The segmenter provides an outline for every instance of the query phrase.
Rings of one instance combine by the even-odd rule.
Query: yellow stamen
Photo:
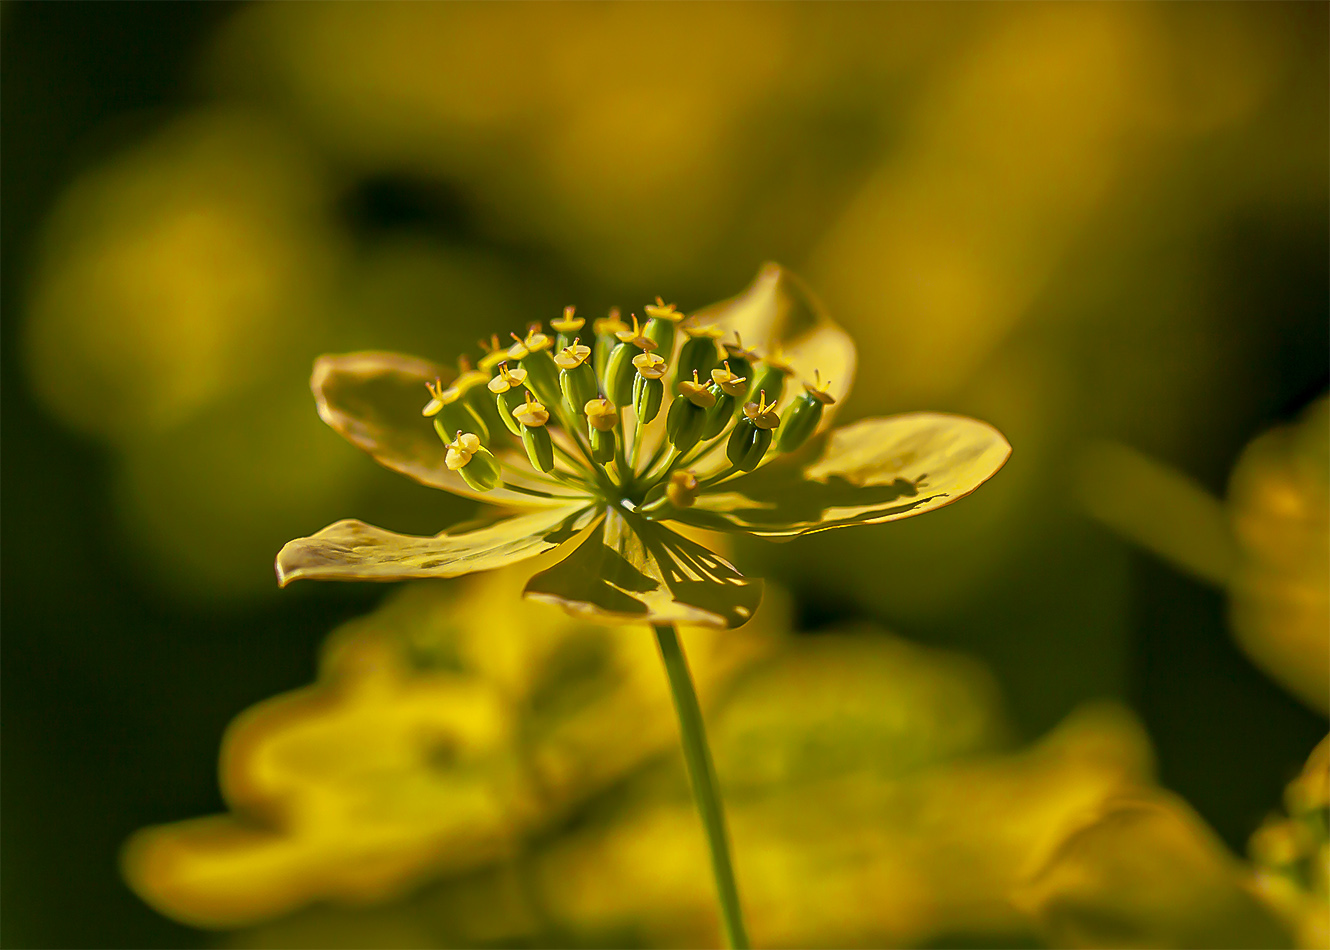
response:
[[[550,414],[544,405],[534,399],[529,390],[526,395],[526,402],[512,412],[513,418],[523,425],[529,428],[537,428],[545,425],[550,418]]]
[[[779,416],[775,411],[776,403],[767,404],[765,398],[765,391],[761,391],[758,403],[749,402],[743,409],[745,416],[757,427],[761,429],[775,429],[779,424]]]
[[[611,309],[607,317],[595,321],[593,327],[594,333],[602,335],[615,334],[627,328],[620,318],[620,311],[617,307]]]
[[[821,381],[819,371],[815,369],[815,383],[810,385],[807,381],[803,384],[806,391],[810,396],[824,405],[830,405],[835,403],[835,397],[830,394],[829,389],[831,381]]]
[[[692,381],[684,380],[678,384],[679,392],[693,404],[701,408],[709,408],[715,404],[716,400],[715,394],[711,392],[709,385],[701,383],[698,376],[698,372],[695,368]]]
[[[684,315],[678,312],[675,304],[665,304],[662,298],[657,296],[655,305],[647,305],[644,309],[649,318],[668,320],[673,323],[678,323],[684,319]]]
[[[487,388],[495,394],[501,394],[524,384],[527,376],[526,370],[519,368],[510,370],[505,361],[498,365],[499,371],[489,382]]]
[[[689,317],[680,325],[680,329],[691,339],[704,337],[718,340],[723,334],[723,330],[713,324],[702,325],[697,322],[695,317]]]
[[[442,393],[442,387],[441,380],[436,378],[433,383],[428,382],[424,383],[431,398],[422,411],[422,415],[427,417],[435,415],[443,408]]]
[[[665,374],[667,369],[666,361],[660,356],[650,352],[644,352],[633,358],[632,362],[642,377],[653,380],[662,378]]]
[[[761,358],[755,349],[743,345],[741,337],[738,331],[735,331],[735,343],[722,343],[723,347],[731,358],[742,358],[751,363],[755,362]]]
[[[555,362],[562,370],[572,370],[579,366],[589,358],[592,352],[591,348],[579,343],[580,337],[574,339],[573,344],[563,348],[559,354],[553,358]]]
[[[735,375],[730,368],[728,361],[723,362],[724,369],[715,369],[711,371],[712,381],[721,388],[724,393],[733,397],[741,397],[747,394],[747,378]]]
[[[584,412],[591,426],[601,431],[609,431],[615,428],[620,420],[620,412],[608,400],[602,397],[598,397],[587,402],[584,407]]]
[[[493,334],[489,341],[481,340],[477,342],[484,353],[479,362],[480,369],[489,373],[500,362],[506,358],[506,351],[500,347],[500,340],[498,334]]]
[[[529,352],[538,352],[552,347],[553,341],[541,331],[541,324],[537,322],[529,323],[527,334],[522,343]]]
[[[455,440],[448,444],[445,459],[445,466],[452,471],[456,471],[466,466],[471,460],[475,453],[481,449],[481,442],[478,436],[472,433],[466,433],[459,431]]]
[[[571,333],[580,330],[585,324],[585,318],[574,317],[575,307],[568,305],[564,309],[562,318],[551,320],[551,327],[558,333]]]

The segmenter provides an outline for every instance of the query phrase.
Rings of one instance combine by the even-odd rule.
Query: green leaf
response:
[[[318,357],[310,382],[320,417],[337,432],[385,466],[426,485],[498,505],[525,508],[564,506],[566,499],[544,497],[497,488],[488,492],[478,492],[467,485],[460,476],[445,467],[446,449],[429,420],[420,414],[428,399],[425,383],[453,375],[436,364],[406,355],[383,352],[360,352]],[[510,471],[505,476],[538,491],[541,485],[517,477]],[[516,462],[515,453],[502,453],[506,466]],[[529,469],[524,459],[518,463],[518,472]]]
[[[583,505],[507,516],[485,526],[462,531],[456,529],[431,537],[402,535],[352,519],[338,521],[310,537],[292,540],[279,551],[275,567],[281,587],[299,579],[392,581],[410,578],[453,577],[505,566],[536,556],[569,540],[590,523],[594,511]]]
[[[694,507],[675,515],[678,520],[701,527],[773,537],[790,537],[854,525],[881,523],[910,517],[947,505],[972,492],[1001,468],[1011,448],[999,431],[983,422],[961,416],[936,413],[919,413],[883,418],[870,418],[831,432],[823,441],[819,458],[801,472],[791,456],[701,494]]]
[[[722,557],[662,526],[618,509],[608,509],[604,518],[566,559],[529,580],[524,592],[527,597],[560,606],[575,615],[602,622],[673,624],[688,624],[721,628],[738,627],[751,618],[762,597],[762,581],[746,578]]]

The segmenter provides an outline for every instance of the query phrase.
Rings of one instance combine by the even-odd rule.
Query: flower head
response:
[[[311,383],[322,419],[382,464],[427,485],[494,504],[502,512],[482,526],[413,538],[347,519],[285,546],[277,557],[277,579],[391,579],[456,576],[503,566],[558,548],[563,559],[530,579],[525,594],[578,615],[623,622],[736,626],[750,618],[761,596],[761,585],[677,529],[696,528],[778,538],[910,517],[950,503],[971,492],[1000,468],[1011,449],[997,430],[973,419],[933,412],[865,419],[841,429],[827,430],[854,377],[855,346],[791,273],[769,263],[742,294],[686,316],[659,298],[628,326],[616,314],[593,323],[595,349],[570,336],[585,327],[569,307],[552,325],[560,345],[534,323],[505,350],[495,333],[478,364],[444,387],[445,372],[425,360],[377,351],[319,358]],[[422,388],[434,426],[421,418]],[[786,380],[815,380],[800,388]]]

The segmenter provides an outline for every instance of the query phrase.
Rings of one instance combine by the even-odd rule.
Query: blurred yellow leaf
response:
[[[1054,946],[1096,948],[1157,947],[1196,948],[1288,947],[1288,934],[1252,893],[1250,877],[1186,803],[1161,791],[1109,799],[1064,839],[1016,898],[1038,918]]]

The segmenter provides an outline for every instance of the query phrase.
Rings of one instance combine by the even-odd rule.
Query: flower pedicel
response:
[[[457,576],[511,564],[557,548],[563,558],[528,581],[524,595],[597,620],[653,625],[674,692],[689,772],[712,852],[725,929],[732,946],[746,945],[716,786],[697,703],[674,627],[681,623],[733,628],[750,619],[761,597],[761,581],[745,577],[725,559],[672,529],[677,524],[779,539],[914,516],[950,503],[973,491],[1003,465],[1011,449],[1000,433],[985,423],[953,414],[921,413],[869,419],[828,432],[837,405],[847,395],[857,359],[853,342],[815,303],[797,278],[771,263],[742,294],[686,317],[660,298],[624,322],[616,312],[588,327],[569,307],[552,324],[554,339],[534,323],[506,349],[492,336],[476,369],[463,357],[460,373],[445,388],[443,368],[418,358],[375,351],[323,357],[316,362],[311,384],[322,420],[384,465],[424,484],[494,504],[501,512],[482,527],[424,537],[402,535],[349,519],[284,545],[275,562],[280,585],[299,579],[380,580]]]

